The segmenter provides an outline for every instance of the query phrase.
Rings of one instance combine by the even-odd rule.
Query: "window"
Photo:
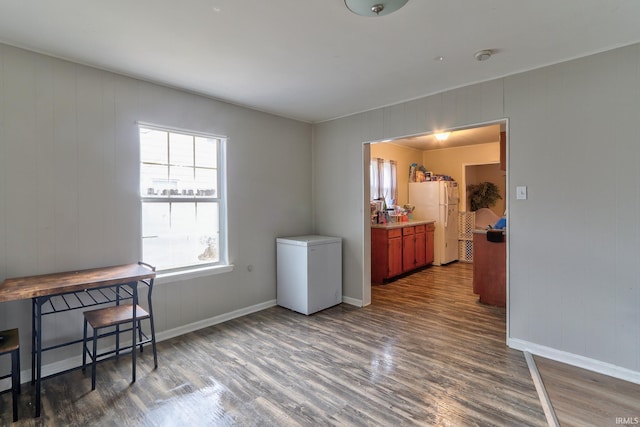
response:
[[[397,194],[397,162],[394,160],[388,160],[390,161],[385,161],[383,169],[383,193],[386,200],[388,206],[394,206],[397,202],[398,195]]]
[[[372,200],[380,200],[385,199],[387,206],[394,206],[397,201],[397,162],[394,160],[385,160],[381,158],[372,158],[370,164],[370,196]]]
[[[162,270],[172,270],[198,266],[226,264],[225,202],[223,166],[224,162],[224,138],[207,135],[201,135],[146,126],[139,126],[141,156],[140,173],[140,184],[142,223],[142,259]]]

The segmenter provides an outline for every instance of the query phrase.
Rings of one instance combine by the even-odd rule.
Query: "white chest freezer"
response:
[[[342,238],[314,235],[277,238],[277,304],[281,306],[307,315],[338,304],[342,302]]]

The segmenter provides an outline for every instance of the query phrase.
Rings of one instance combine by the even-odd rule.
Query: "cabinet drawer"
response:
[[[402,229],[397,228],[399,229],[394,229],[388,230],[388,238],[394,238],[401,237],[402,235]]]
[[[435,229],[435,225],[432,223],[428,224],[426,224],[426,231],[434,231]]]
[[[415,227],[403,227],[402,230],[402,234],[405,235],[410,235],[414,234],[415,230]]]
[[[420,233],[424,233],[425,231],[425,225],[419,225],[415,226],[415,232],[416,234]]]

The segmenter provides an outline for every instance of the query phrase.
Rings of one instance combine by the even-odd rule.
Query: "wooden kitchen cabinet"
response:
[[[388,264],[387,277],[392,277],[401,274],[403,271],[403,241],[401,237],[398,232],[398,237],[390,237],[388,240],[388,254],[387,258]]]
[[[434,260],[434,240],[435,224],[425,224],[425,248],[426,246],[425,255],[425,265],[433,264]]]
[[[433,235],[435,227],[432,223],[413,225],[408,224],[402,225],[372,227],[371,232],[371,279],[373,283],[381,283],[385,280],[433,263],[434,258]]]
[[[426,249],[427,251],[426,242],[425,225],[419,225],[415,227],[415,267],[421,267],[427,264],[426,261]]]
[[[382,283],[385,278],[396,276],[402,273],[403,265],[402,250],[403,252],[402,228],[393,229],[373,228],[371,230],[371,280],[375,283]]]
[[[415,231],[415,227],[405,227],[401,230],[403,230],[403,272],[407,272],[416,268],[416,263],[415,256],[416,250]]]

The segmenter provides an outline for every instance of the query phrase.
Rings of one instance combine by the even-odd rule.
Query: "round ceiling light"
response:
[[[347,7],[353,13],[363,16],[368,16],[372,17],[388,15],[404,6],[408,0],[344,0]]]

